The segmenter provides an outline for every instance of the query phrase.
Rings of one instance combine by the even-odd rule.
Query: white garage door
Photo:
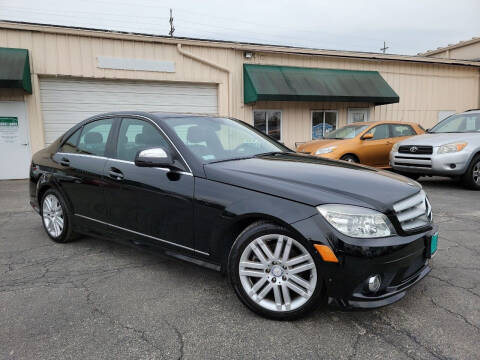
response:
[[[134,81],[69,79],[55,78],[41,78],[40,83],[41,105],[46,145],[50,144],[75,124],[93,115],[113,111],[157,111],[217,114],[217,89],[215,85]]]

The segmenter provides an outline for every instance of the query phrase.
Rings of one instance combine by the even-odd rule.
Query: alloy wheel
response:
[[[476,184],[480,184],[480,161],[473,166],[472,172],[473,180]]]
[[[252,300],[260,306],[268,310],[279,312],[295,310],[303,305],[310,299],[314,292],[317,284],[316,266],[312,257],[302,244],[287,236],[279,234],[271,234],[255,238],[244,250],[239,261],[239,272],[240,280],[244,290]]]
[[[48,194],[44,199],[42,209],[42,215],[45,227],[50,235],[55,238],[59,237],[62,233],[64,226],[64,216],[62,207],[59,200],[56,196],[52,194]]]

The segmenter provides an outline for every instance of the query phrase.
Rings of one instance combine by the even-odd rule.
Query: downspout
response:
[[[182,44],[178,43],[177,48],[178,52],[184,56],[192,59],[217,69],[226,73],[227,75],[227,87],[228,97],[227,102],[228,116],[232,116],[233,111],[232,110],[232,76],[231,72],[228,68],[215,63],[183,50]]]

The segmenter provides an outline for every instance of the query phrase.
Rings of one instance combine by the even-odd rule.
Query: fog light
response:
[[[450,164],[450,168],[453,169],[457,168],[456,167],[456,164],[452,164],[454,163]]]
[[[379,290],[381,283],[381,279],[380,275],[377,274],[372,276],[367,279],[368,289],[371,292],[376,292]]]

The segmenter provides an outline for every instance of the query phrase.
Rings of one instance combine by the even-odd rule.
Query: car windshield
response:
[[[362,132],[369,126],[367,125],[348,125],[331,132],[327,135],[324,137],[327,139],[351,139],[355,137]]]
[[[264,134],[238,120],[223,118],[195,117],[180,117],[176,118],[165,119],[165,123],[202,163],[208,163],[254,157],[261,154],[283,152],[290,152],[291,150]]]
[[[480,113],[465,113],[463,114],[453,115],[449,117],[442,121],[433,128],[428,131],[431,133],[459,133],[476,132],[480,132]]]

